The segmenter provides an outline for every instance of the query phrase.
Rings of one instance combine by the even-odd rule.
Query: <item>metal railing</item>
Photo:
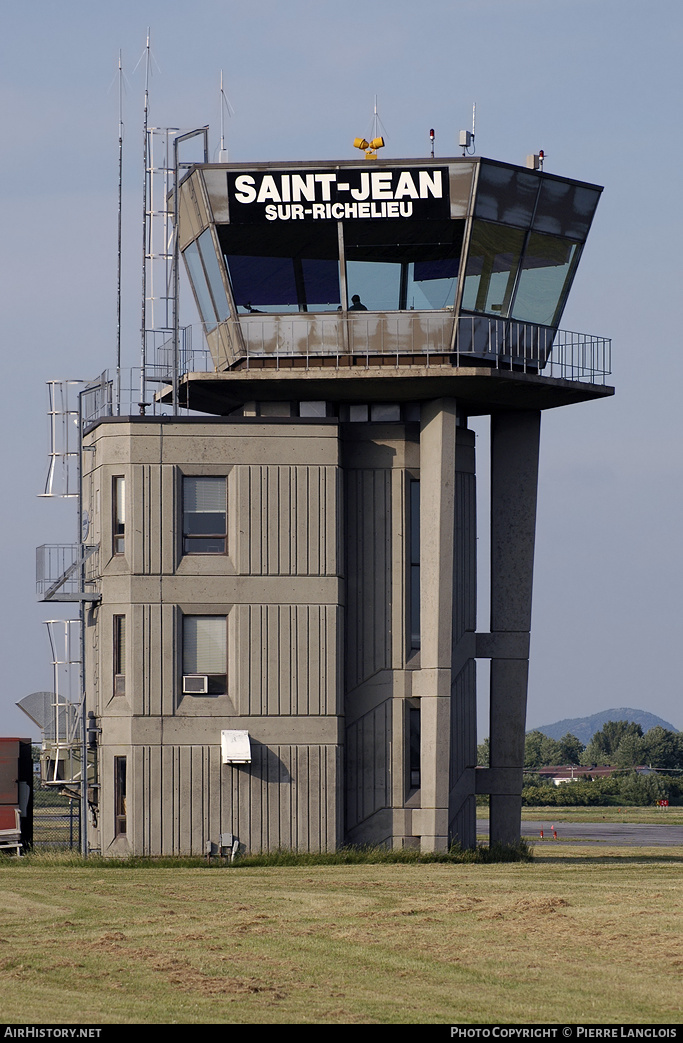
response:
[[[92,593],[89,587],[95,581],[97,574],[97,546],[83,548],[85,554],[81,558],[81,544],[43,544],[36,548],[36,593],[40,600],[74,600],[80,595]],[[85,565],[85,578],[86,590],[82,590],[82,569]]]
[[[310,314],[241,316],[239,322],[244,350],[242,356],[248,369],[253,361],[260,365],[264,359],[284,360],[293,359],[305,360],[305,369],[316,365],[313,359],[332,359],[339,368],[364,360],[366,367],[392,360],[397,367],[406,363],[428,367],[445,364],[463,366],[483,362],[495,369],[529,372],[543,376],[581,382],[604,384],[611,371],[611,341],[606,338],[507,320],[470,315],[454,318],[451,312],[414,312],[389,313]]]
[[[321,359],[334,368],[385,366],[430,368],[447,364],[456,367],[484,366],[501,371],[521,372],[548,378],[603,385],[611,372],[611,340],[603,337],[480,316],[461,316],[456,320],[451,313],[414,312],[334,315],[310,313],[240,316],[242,349],[238,357],[243,368],[262,367],[265,360],[273,360],[276,367],[295,364],[305,369],[318,368]],[[82,419],[85,427],[99,419],[117,414],[132,415],[140,412],[140,368],[104,372],[84,387],[82,395]],[[144,411],[150,416],[173,416],[173,405],[161,400],[160,391],[173,386],[173,339],[161,336],[154,345],[146,371],[146,384],[150,389]],[[217,372],[202,326],[184,327],[179,358],[179,374]]]

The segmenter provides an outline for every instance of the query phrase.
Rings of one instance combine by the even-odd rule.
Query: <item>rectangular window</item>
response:
[[[462,309],[507,317],[512,293],[521,257],[525,234],[522,230],[475,220],[471,236],[465,278]]]
[[[225,616],[188,616],[183,618],[183,629],[182,690],[184,694],[211,695],[225,694],[227,690],[226,663],[227,628]]]
[[[410,566],[409,583],[409,603],[410,651],[417,651],[421,645],[420,595],[420,480],[411,480],[409,484],[409,562]]]
[[[126,653],[126,619],[125,615],[115,615],[113,618],[113,658],[114,680],[114,696],[125,695]]]
[[[126,785],[126,757],[114,757],[114,804],[115,836],[125,836],[127,833],[127,815],[126,806],[127,802]]]
[[[409,757],[409,790],[419,789],[421,785],[421,732],[420,709],[415,707],[408,707]]]
[[[526,322],[553,325],[566,296],[578,261],[579,247],[571,241],[533,232],[530,236],[524,255],[512,313],[513,318]]]
[[[225,554],[227,537],[226,524],[227,513],[226,504],[226,480],[225,476],[193,477],[183,478],[183,554]]]
[[[397,222],[358,220],[344,222],[344,240],[348,294],[350,299],[357,293],[363,306],[369,310],[436,310],[454,306],[464,227],[464,222],[445,220],[424,220],[409,218]]]
[[[115,476],[112,480],[112,521],[113,543],[113,552],[115,555],[124,554],[125,548],[125,478],[121,476]]]
[[[274,221],[263,228],[254,225],[242,226],[238,224],[220,225],[217,230],[226,259],[236,305],[239,311],[277,313],[336,311],[341,305],[341,292],[338,230],[334,221],[314,221],[315,228],[309,222]]]

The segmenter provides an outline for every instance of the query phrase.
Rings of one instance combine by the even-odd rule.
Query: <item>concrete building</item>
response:
[[[174,402],[175,413],[130,415],[109,408],[83,414],[82,506],[87,515],[85,582],[91,594],[84,616],[86,706],[91,715],[90,848],[109,855],[196,853],[240,843],[248,849],[332,850],[344,843],[371,843],[429,851],[475,844],[475,794],[491,794],[491,840],[511,844],[519,838],[541,411],[608,395],[609,342],[557,330],[601,189],[528,168],[471,157],[445,160],[193,166],[179,182],[177,236],[211,354],[207,367],[175,347],[174,375],[157,394],[157,403]],[[475,441],[468,417],[491,416],[491,618],[488,632],[477,632]],[[491,765],[476,769],[476,658],[490,659]]]

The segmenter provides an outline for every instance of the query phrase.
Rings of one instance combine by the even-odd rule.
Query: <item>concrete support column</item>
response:
[[[441,399],[425,404],[422,408],[420,443],[420,590],[421,668],[413,683],[413,693],[421,698],[421,810],[413,812],[413,823],[419,823],[422,850],[446,850],[448,843],[448,816],[451,713],[452,614],[454,570],[454,531],[456,416],[456,402],[452,399]]]
[[[528,645],[531,617],[540,425],[540,412],[528,410],[493,414],[491,424],[491,638],[502,649],[507,646],[513,654],[494,655],[491,662],[490,699],[490,763],[491,767],[490,838],[492,843],[513,844],[520,839],[522,774],[524,755],[528,669]]]

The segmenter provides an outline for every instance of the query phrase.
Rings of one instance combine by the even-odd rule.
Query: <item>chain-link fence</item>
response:
[[[80,801],[59,794],[53,788],[43,788],[38,782],[34,789],[33,814],[33,850],[38,851],[50,849],[71,849],[78,850],[80,846]]]

